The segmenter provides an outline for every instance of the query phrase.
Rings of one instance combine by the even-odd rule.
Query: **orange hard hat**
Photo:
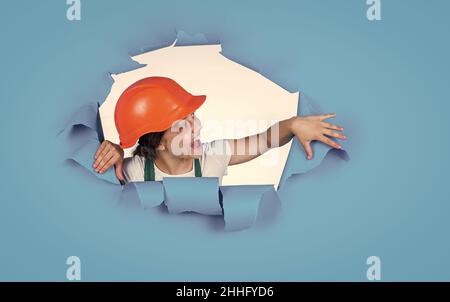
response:
[[[183,119],[194,112],[204,103],[206,96],[202,95],[194,96],[188,92],[176,82],[170,78],[162,77],[148,77],[135,82],[122,93],[117,102],[114,113],[115,123],[120,139],[120,146],[123,148],[133,147],[142,135],[153,132],[157,132],[164,131],[170,128],[175,121]]]

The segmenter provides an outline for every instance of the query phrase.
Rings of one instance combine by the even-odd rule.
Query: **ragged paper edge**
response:
[[[257,226],[267,226],[274,222],[281,207],[281,202],[273,186],[267,185],[218,186],[218,178],[199,179],[191,178],[174,178],[169,179],[170,184],[156,181],[148,182],[132,182],[128,183],[124,186],[122,191],[121,202],[124,206],[132,207],[138,204],[145,209],[155,208],[161,206],[165,206],[170,214],[177,214],[191,212],[213,217],[218,215],[217,211],[212,211],[199,208],[198,201],[201,200],[207,201],[213,206],[219,208],[224,222],[224,231],[242,231]],[[176,200],[172,199],[169,201],[173,204],[168,206],[169,195],[177,194],[183,196]],[[189,190],[180,191],[180,187],[184,189],[187,182],[191,185]],[[199,189],[194,187],[199,185]]]

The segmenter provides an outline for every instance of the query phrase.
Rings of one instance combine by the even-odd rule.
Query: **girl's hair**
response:
[[[139,139],[137,148],[134,150],[133,155],[137,155],[142,156],[145,158],[151,159],[155,159],[157,152],[156,148],[158,147],[165,132],[166,131],[161,131],[163,132],[158,132],[148,133],[144,135],[142,135]]]

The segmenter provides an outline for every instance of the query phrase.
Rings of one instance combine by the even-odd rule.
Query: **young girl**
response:
[[[312,159],[313,154],[310,142],[315,139],[340,150],[341,146],[329,138],[347,139],[344,135],[336,131],[343,131],[342,127],[326,122],[328,118],[335,117],[335,114],[329,114],[313,116],[293,117],[274,124],[265,131],[255,135],[237,139],[216,140],[208,143],[201,143],[199,139],[201,124],[194,112],[205,102],[206,96],[193,96],[172,79],[161,77],[150,77],[138,81],[126,89],[117,102],[115,110],[115,122],[121,143],[118,145],[106,140],[101,144],[96,153],[93,167],[96,172],[103,173],[114,165],[116,176],[121,183],[135,181],[158,181],[166,177],[219,177],[219,184],[222,178],[227,172],[227,167],[249,161],[271,149],[288,143],[293,137],[297,137],[306,152],[307,159]],[[132,157],[124,159],[123,149],[133,146],[138,143]]]

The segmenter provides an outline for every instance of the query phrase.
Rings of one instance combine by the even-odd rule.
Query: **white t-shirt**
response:
[[[221,185],[222,177],[227,174],[227,168],[231,158],[231,146],[228,140],[216,140],[214,141],[202,144],[202,153],[200,161],[202,176],[207,177],[219,177],[219,183]],[[145,158],[136,154],[134,157],[124,158],[123,171],[126,182],[135,182],[144,181]],[[165,177],[195,177],[194,162],[193,160],[193,165],[192,170],[184,174],[172,175],[164,173],[154,164],[155,176],[155,180],[160,181]]]

